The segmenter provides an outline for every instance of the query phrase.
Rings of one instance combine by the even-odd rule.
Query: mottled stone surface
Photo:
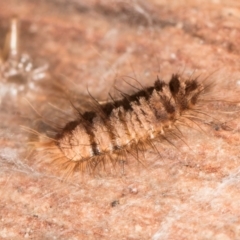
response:
[[[43,59],[49,63],[49,77],[36,83],[30,83],[28,92],[14,96],[3,96],[0,108],[0,239],[7,239],[123,239],[154,239],[212,239],[221,240],[240,239],[240,142],[238,105],[240,86],[239,56],[240,52],[240,34],[239,21],[240,5],[239,1],[199,1],[195,0],[169,1],[160,0],[123,2],[115,1],[74,1],[0,0],[0,43],[2,47],[9,22],[13,15],[18,15],[21,20],[21,49],[36,59]],[[131,86],[122,81],[123,77],[128,82],[140,87],[132,78],[136,78],[144,86],[152,84],[157,76],[167,80],[175,72],[191,75],[194,71],[203,81],[207,76],[216,85],[215,96],[237,102],[232,105],[218,102],[208,103],[204,106],[214,118],[211,123],[206,115],[200,126],[192,124],[193,129],[183,128],[183,141],[177,138],[173,139],[175,147],[165,143],[158,146],[161,157],[151,149],[146,152],[146,168],[132,159],[125,167],[124,176],[120,172],[93,176],[77,174],[70,180],[65,183],[50,165],[45,164],[43,155],[37,158],[29,154],[26,144],[29,140],[28,133],[21,129],[21,125],[32,127],[37,121],[38,116],[26,101],[47,117],[51,115],[52,109],[49,102],[68,112],[69,102],[59,97],[50,83],[64,80],[66,88],[75,88],[79,93],[79,97],[87,95],[87,89],[99,99],[106,99],[109,91],[114,92],[113,87],[115,80],[120,89],[128,93],[134,90]],[[224,125],[218,125],[218,121],[228,122]]]

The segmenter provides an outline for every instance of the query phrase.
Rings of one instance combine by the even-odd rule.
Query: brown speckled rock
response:
[[[223,240],[240,239],[240,145],[238,104],[240,73],[239,69],[240,39],[239,17],[240,5],[238,1],[196,1],[163,1],[159,0],[122,2],[116,1],[74,1],[0,0],[0,43],[2,47],[9,22],[13,15],[18,15],[21,20],[21,49],[36,59],[42,58],[49,63],[49,76],[29,89],[26,94],[13,97],[2,97],[0,108],[0,239],[73,239],[117,239],[128,240],[151,239],[155,240],[172,239],[209,239]],[[65,80],[66,87],[78,89],[79,96],[87,95],[87,90],[100,99],[106,99],[109,91],[114,92],[113,87],[116,78],[116,84],[126,92],[132,92],[132,88],[121,80],[121,76],[128,76],[136,78],[145,86],[152,84],[158,75],[162,78],[168,80],[172,73],[183,72],[186,76],[194,73],[204,79],[207,75],[217,86],[216,95],[235,101],[235,105],[228,106],[217,102],[207,105],[206,109],[216,118],[223,122],[227,122],[226,126],[203,120],[200,129],[195,124],[194,129],[184,128],[184,143],[179,139],[175,139],[176,148],[168,144],[158,145],[161,156],[149,149],[146,153],[147,167],[141,166],[133,160],[126,166],[124,175],[117,173],[93,176],[77,174],[69,181],[64,181],[44,164],[44,156],[37,159],[29,154],[26,144],[29,140],[28,133],[19,128],[22,125],[31,127],[33,122],[37,117],[33,109],[26,103],[25,98],[40,112],[50,113],[51,109],[48,103],[52,100],[54,104],[61,101],[51,86],[51,81]],[[67,109],[69,103],[66,101],[62,108]],[[124,79],[135,84],[129,77]],[[225,114],[226,110],[232,113]]]

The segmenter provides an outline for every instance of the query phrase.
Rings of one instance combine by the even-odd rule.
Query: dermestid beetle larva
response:
[[[153,86],[144,88],[131,95],[122,94],[122,99],[118,100],[113,100],[103,104],[94,99],[94,111],[78,112],[78,116],[74,121],[68,122],[62,129],[56,129],[55,137],[50,137],[39,134],[40,138],[34,145],[36,149],[41,149],[48,153],[50,161],[63,167],[61,168],[67,177],[77,170],[93,172],[100,167],[104,167],[110,162],[114,167],[116,163],[126,161],[129,154],[141,162],[141,160],[138,153],[149,146],[156,149],[155,145],[156,141],[161,141],[168,140],[174,135],[179,135],[179,125],[186,125],[186,120],[195,121],[197,113],[201,112],[198,108],[208,90],[209,86],[205,86],[195,78],[182,78],[177,74],[173,74],[168,84],[160,79],[156,80]]]

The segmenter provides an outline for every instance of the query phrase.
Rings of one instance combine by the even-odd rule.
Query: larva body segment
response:
[[[65,165],[68,174],[78,168],[82,170],[88,169],[93,170],[97,166],[104,164],[109,161],[114,164],[119,160],[124,160],[126,153],[136,153],[142,145],[146,145],[160,138],[164,139],[170,131],[180,123],[185,114],[193,109],[198,102],[200,94],[204,91],[204,86],[195,79],[182,79],[177,75],[173,75],[168,84],[160,80],[156,81],[153,87],[149,87],[139,91],[132,95],[123,94],[123,98],[117,101],[113,101],[102,105],[96,102],[96,112],[85,112],[84,114],[78,113],[80,118],[67,124],[50,144],[53,150],[56,161]]]

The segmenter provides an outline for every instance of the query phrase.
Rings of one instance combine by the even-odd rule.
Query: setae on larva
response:
[[[97,167],[104,167],[109,162],[114,165],[119,162],[124,162],[129,154],[141,162],[138,152],[149,146],[155,149],[155,142],[161,140],[168,140],[172,134],[177,135],[174,131],[180,131],[178,125],[184,125],[187,119],[193,121],[198,111],[198,106],[207,90],[196,78],[192,79],[181,78],[178,74],[172,76],[170,82],[166,83],[159,79],[155,81],[154,86],[141,89],[134,94],[130,95],[122,93],[122,99],[101,104],[94,98],[94,111],[82,112],[78,111],[78,116],[76,120],[69,122],[61,129],[57,129],[53,139],[46,136],[40,137],[40,141],[34,144],[36,149],[43,149],[49,153],[50,159],[61,166],[67,177],[77,170],[93,172]]]

